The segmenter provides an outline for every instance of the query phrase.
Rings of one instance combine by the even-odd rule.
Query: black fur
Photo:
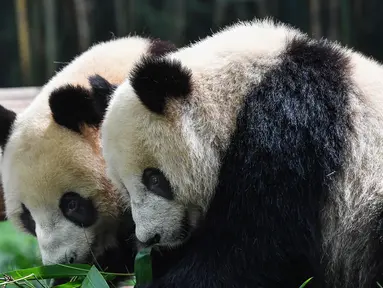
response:
[[[153,57],[144,57],[140,63],[136,65],[131,74],[130,79],[135,92],[146,107],[153,112],[159,114],[163,114],[166,106],[166,102],[168,98],[184,99],[191,91],[191,72],[189,69],[183,68],[178,61]]]
[[[0,106],[0,146],[3,150],[4,148],[10,135],[11,129],[14,122],[16,118],[16,113],[8,109],[1,105]]]
[[[30,211],[26,207],[24,204],[21,204],[22,208],[22,212],[20,215],[20,220],[25,230],[29,233],[34,236],[36,236],[35,227],[36,229],[36,224],[34,220],[31,215]]]
[[[118,246],[109,250],[105,251],[104,255],[97,259],[97,267],[101,266],[102,271],[113,273],[134,273],[134,264],[135,256],[137,252],[135,242],[135,227],[133,219],[130,212],[126,212],[124,215],[123,220],[121,221],[117,235],[118,242]],[[115,278],[112,282],[115,285],[120,282],[124,280],[125,277],[120,276]]]
[[[97,74],[96,74],[89,77],[89,82],[92,88],[92,91],[93,97],[98,100],[95,102],[98,107],[99,111],[101,111],[101,115],[104,116],[113,92],[117,87],[117,85],[112,84],[106,80],[106,79],[101,76]]]
[[[334,180],[334,175],[341,171],[349,144],[348,139],[353,132],[348,100],[352,85],[347,77],[349,61],[347,57],[324,42],[312,44],[305,40],[293,39],[290,44],[281,64],[266,75],[263,80],[250,91],[238,116],[236,129],[227,152],[224,156],[215,195],[203,225],[184,247],[184,258],[164,275],[145,287],[193,287],[197,288],[208,287],[253,287],[298,287],[310,277],[315,277],[307,287],[333,287],[330,281],[326,284],[322,260],[320,211],[327,199],[328,191]],[[357,282],[353,287],[359,287]]]
[[[68,85],[63,86],[53,91],[49,99],[49,103],[52,113],[53,118],[58,124],[78,133],[81,133],[81,126],[85,124],[91,126],[98,128],[102,121],[112,93],[115,87],[99,75],[95,75],[88,78],[92,89],[90,90],[86,89],[85,87]]]
[[[159,39],[151,39],[150,44],[149,50],[149,54],[153,56],[160,57],[172,52],[176,51],[177,49],[176,45],[168,41],[166,41]]]

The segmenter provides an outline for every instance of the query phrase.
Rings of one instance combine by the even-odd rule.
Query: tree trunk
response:
[[[338,37],[338,29],[339,25],[338,21],[339,5],[339,0],[329,0],[329,38],[332,40],[339,40]]]
[[[322,35],[321,28],[321,23],[320,18],[321,20],[320,13],[321,8],[320,1],[322,0],[310,0],[310,11],[311,27],[311,31],[312,37],[319,39]]]
[[[23,84],[26,86],[31,85],[31,68],[30,49],[28,25],[28,17],[27,4],[26,0],[16,0],[16,14],[18,34],[19,57],[20,59],[21,72],[23,80]]]
[[[220,27],[224,20],[224,16],[226,8],[227,2],[226,0],[216,0],[215,3],[213,14],[213,23],[216,27]]]
[[[44,0],[44,4],[45,32],[46,59],[46,78],[50,78],[54,74],[55,70],[55,63],[57,55],[57,51],[56,26],[56,0]]]
[[[256,0],[258,7],[258,16],[259,18],[263,18],[267,16],[267,9],[266,0]]]
[[[174,3],[175,23],[175,28],[176,34],[173,39],[174,39],[175,43],[184,43],[184,34],[186,23],[186,5],[185,0],[178,0]]]
[[[81,52],[82,52],[88,49],[90,45],[91,41],[90,22],[89,20],[92,7],[92,2],[91,4],[89,0],[74,0],[74,5],[76,13],[76,17],[78,33],[78,40],[80,51]]]

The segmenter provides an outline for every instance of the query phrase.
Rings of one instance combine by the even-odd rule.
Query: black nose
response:
[[[148,247],[149,246],[151,246],[160,242],[161,236],[159,234],[155,234],[155,236],[144,243],[144,245]]]

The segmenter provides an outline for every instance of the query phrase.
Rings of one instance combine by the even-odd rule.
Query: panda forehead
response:
[[[92,148],[86,141],[81,141],[77,135],[56,127],[47,128],[42,134],[36,133],[34,134],[20,133],[21,136],[12,139],[5,152],[2,165],[2,170],[5,193],[10,189],[18,189],[17,193],[38,193],[47,199],[54,197],[63,190],[71,188],[74,184],[80,188],[85,192],[90,191],[100,184],[100,179],[102,175],[102,168],[103,164],[100,155],[95,154]],[[29,191],[33,189],[37,191]]]

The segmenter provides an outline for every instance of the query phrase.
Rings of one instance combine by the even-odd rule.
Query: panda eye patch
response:
[[[66,192],[62,197],[59,205],[60,209],[65,217],[70,221],[79,226],[84,227],[88,227],[92,225],[96,222],[97,218],[97,212],[91,200],[90,199],[86,199],[81,196],[77,193],[73,192]]]
[[[164,198],[169,200],[173,200],[173,194],[171,186],[169,181],[168,180],[160,170],[155,168],[146,168],[143,173],[142,178],[142,182],[146,187],[147,189],[156,194]]]
[[[24,204],[21,204],[22,208],[22,212],[20,215],[20,220],[22,223],[22,224],[27,231],[28,232],[33,235],[36,236],[35,230],[36,224],[34,220],[31,215],[30,211],[28,210]]]

